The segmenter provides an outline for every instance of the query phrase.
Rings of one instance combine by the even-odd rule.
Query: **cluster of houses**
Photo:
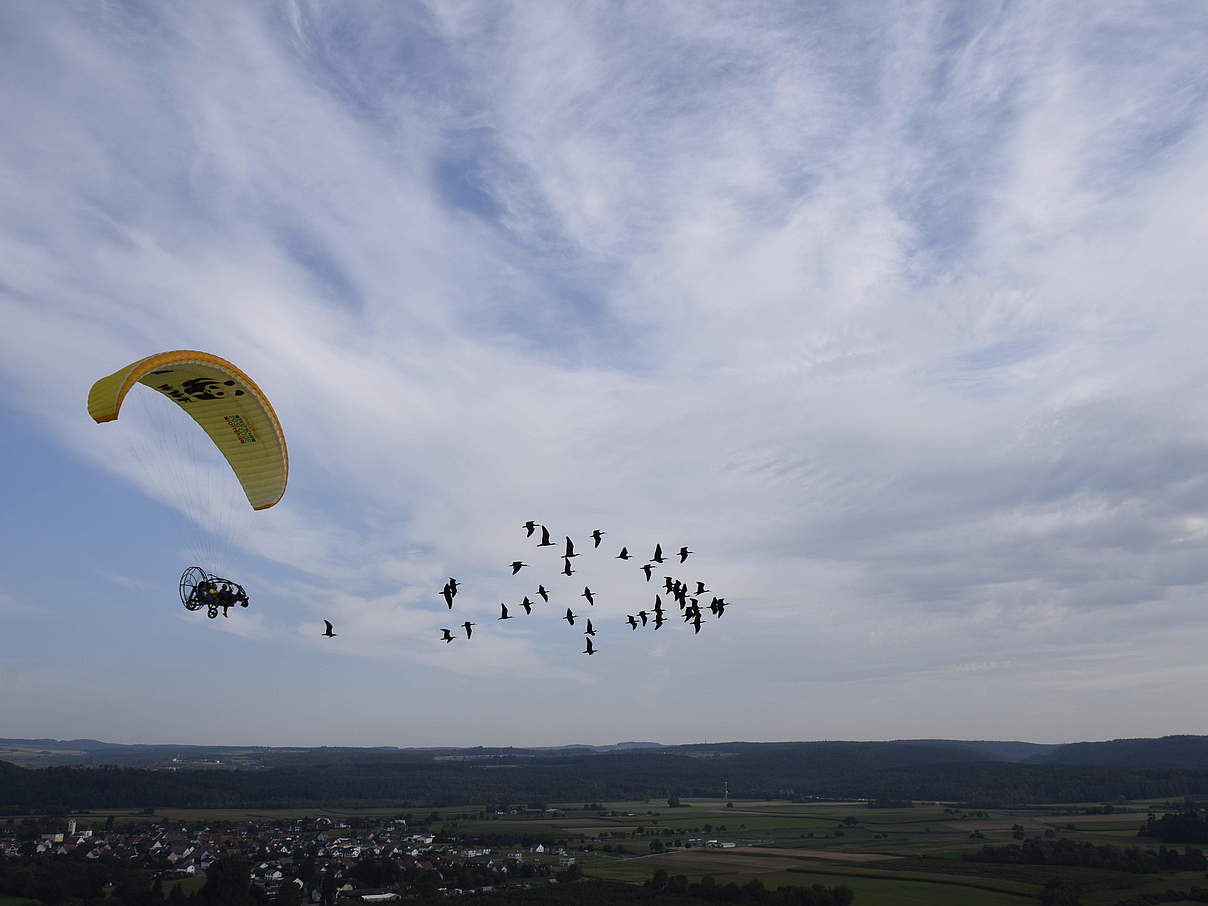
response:
[[[489,892],[509,877],[545,875],[555,866],[566,867],[576,861],[561,846],[541,844],[499,852],[488,848],[436,842],[431,834],[412,832],[402,819],[383,820],[377,826],[354,828],[338,820],[321,817],[284,822],[224,824],[197,829],[158,823],[125,826],[109,830],[81,829],[75,820],[67,821],[65,831],[41,834],[38,840],[19,839],[15,830],[0,831],[0,853],[13,856],[38,854],[59,857],[81,851],[84,859],[97,860],[105,857],[137,861],[166,880],[203,876],[214,860],[223,855],[237,853],[247,857],[252,867],[252,882],[274,898],[283,884],[295,883],[302,887],[300,859],[308,863],[313,874],[334,879],[336,892],[343,902],[389,902],[401,898],[397,890],[361,889],[352,882],[353,870],[364,858],[395,862],[403,872],[433,871],[439,876],[464,877],[466,868],[482,869],[475,876],[497,878],[496,883],[468,889],[447,887],[447,893]],[[312,883],[312,894],[318,903],[318,891]]]

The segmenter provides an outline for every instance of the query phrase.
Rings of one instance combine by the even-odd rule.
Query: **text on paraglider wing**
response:
[[[230,426],[241,444],[246,443],[253,443],[257,442],[257,438],[241,416],[237,415],[225,416],[224,419]]]

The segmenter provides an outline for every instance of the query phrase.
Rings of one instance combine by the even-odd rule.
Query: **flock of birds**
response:
[[[683,623],[692,625],[695,634],[700,632],[702,623],[707,622],[702,614],[701,597],[712,593],[704,581],[694,580],[696,586],[671,576],[664,576],[664,582],[651,607],[626,616],[626,622],[632,632],[653,623],[654,630],[660,629],[668,619],[662,596],[675,603]],[[661,544],[656,544],[652,557],[640,567],[647,583],[651,581],[655,571],[670,559],[678,558],[679,564],[684,564],[693,552],[684,546],[669,558],[664,554]],[[562,618],[573,628],[578,620],[585,621],[584,635],[586,644],[583,654],[593,655],[597,650],[593,643],[596,630],[591,619],[575,613],[569,606]],[[547,526],[530,519],[522,525],[530,539],[541,529],[537,548],[557,547]],[[572,539],[566,535],[562,555],[563,565],[561,574],[569,578],[576,573],[571,561],[578,556]],[[451,611],[460,586],[458,579],[449,578],[439,593]],[[719,620],[730,605],[724,598],[714,595],[706,607]],[[451,628],[441,628],[441,640],[448,644],[460,637]],[[531,615],[535,602],[526,594],[519,603],[526,616]],[[594,550],[599,549],[606,532],[596,529],[590,535]],[[596,594],[586,585],[579,597],[585,598],[589,606],[595,607]],[[546,603],[550,602],[549,592],[543,584],[538,584],[534,594]],[[517,559],[510,564],[511,574],[515,576],[530,564]],[[515,619],[507,603],[501,602],[499,620]],[[465,639],[470,639],[477,624],[468,620],[459,625],[465,630]],[[622,547],[615,558],[624,561],[634,559],[626,547]],[[328,622],[326,635],[334,635]]]

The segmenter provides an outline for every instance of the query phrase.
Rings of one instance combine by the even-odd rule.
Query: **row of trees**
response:
[[[90,906],[154,906],[191,903],[197,906],[251,906],[254,902],[249,886],[250,866],[246,859],[236,856],[220,858],[211,865],[205,886],[191,895],[186,895],[181,888],[154,876],[148,869],[108,857],[96,860],[69,857],[0,857],[0,895],[39,900],[46,906],[62,906],[69,901]]]
[[[769,890],[757,878],[740,885],[736,883],[718,884],[712,876],[706,875],[696,882],[689,882],[685,875],[670,876],[667,871],[660,869],[646,883],[646,887],[657,892],[684,894],[709,902],[748,904],[752,906],[850,906],[855,900],[854,890],[846,885],[831,887],[816,885],[809,887],[788,885]]]
[[[1192,843],[1208,843],[1208,814],[1193,808],[1174,813],[1166,813],[1160,819],[1150,815],[1138,835],[1150,837],[1165,842]]]
[[[1157,850],[1094,844],[1066,839],[1044,839],[1033,837],[1019,843],[996,846],[988,845],[964,857],[970,861],[1021,864],[1037,864],[1090,867],[1136,873],[1158,873],[1168,871],[1203,871],[1208,868],[1208,859],[1200,849],[1188,847],[1181,853],[1177,849],[1161,847]]]
[[[720,796],[725,781],[740,796],[850,796],[874,799],[874,805],[900,807],[912,800],[957,800],[984,805],[1208,795],[1208,769],[1129,770],[1112,767],[988,762],[957,746],[904,743],[829,743],[825,744],[728,744],[692,753],[661,749],[598,754],[562,753],[497,754],[469,760],[440,760],[433,754],[383,752],[316,763],[314,754],[292,766],[253,771],[180,770],[171,772],[111,767],[23,769],[0,761],[0,807],[8,809],[139,807],[254,807],[362,804],[385,801],[441,806],[523,803],[535,808],[549,801],[588,802],[658,798],[683,805],[686,796]],[[516,771],[484,770],[503,765],[514,766]],[[699,757],[714,749],[727,757]]]

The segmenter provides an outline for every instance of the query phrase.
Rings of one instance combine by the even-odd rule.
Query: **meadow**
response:
[[[1058,837],[1100,845],[1156,847],[1136,833],[1151,811],[1160,815],[1175,804],[1139,800],[1113,806],[1113,814],[1083,814],[1101,803],[1009,809],[961,810],[942,803],[917,803],[911,808],[869,808],[866,802],[725,801],[714,799],[684,799],[680,808],[669,808],[665,800],[602,802],[599,809],[585,809],[583,804],[563,804],[561,816],[536,818],[522,814],[496,815],[484,821],[450,818],[448,829],[464,835],[554,837],[567,840],[587,876],[641,883],[660,870],[695,881],[709,874],[720,884],[758,879],[766,886],[847,884],[857,892],[857,903],[881,906],[973,906],[1023,903],[1034,899],[1050,879],[1062,878],[1080,886],[1084,906],[1107,906],[1142,893],[1207,886],[1204,872],[1185,872],[1144,875],[1092,868],[972,862],[963,857],[983,846],[1016,843],[1017,827],[1027,836]],[[736,844],[732,849],[703,846],[709,840]],[[655,854],[650,845],[657,840],[670,850]]]
[[[964,857],[984,846],[1016,843],[1018,834],[1121,847],[1158,848],[1136,833],[1151,812],[1160,815],[1179,804],[1146,800],[1114,804],[1109,815],[1100,803],[980,810],[960,809],[946,803],[918,803],[906,808],[870,808],[866,801],[808,801],[685,799],[674,809],[663,799],[552,804],[545,812],[519,807],[486,811],[479,807],[408,810],[432,832],[482,840],[503,852],[524,842],[557,841],[565,844],[587,876],[640,884],[661,870],[693,881],[709,875],[721,884],[759,879],[765,886],[845,884],[856,890],[858,906],[1005,906],[1033,901],[1050,879],[1059,878],[1080,886],[1083,906],[1110,906],[1138,894],[1208,885],[1204,872],[1142,874],[1088,867],[972,862]],[[322,815],[338,820],[397,818],[404,810],[397,807],[312,809],[157,809],[153,816],[130,810],[99,810],[77,816],[81,826],[102,822],[111,814],[121,821],[268,821]],[[733,848],[706,846],[707,841],[734,843]]]

